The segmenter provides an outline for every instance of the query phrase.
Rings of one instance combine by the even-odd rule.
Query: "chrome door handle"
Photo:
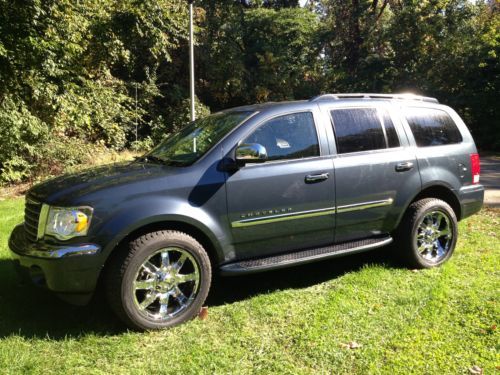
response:
[[[323,181],[329,178],[329,173],[321,173],[323,174],[307,175],[305,178],[305,182],[307,183],[311,183],[316,182]]]
[[[414,165],[412,162],[400,162],[402,163],[398,163],[395,168],[397,172],[407,171],[412,169]]]

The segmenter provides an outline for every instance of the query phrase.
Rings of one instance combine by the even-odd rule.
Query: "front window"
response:
[[[178,133],[171,136],[163,141],[149,153],[145,156],[146,158],[155,159],[166,164],[184,166],[192,164],[207,152],[227,134],[238,125],[250,116],[253,112],[247,111],[217,113],[195,121],[191,123]]]
[[[271,119],[262,125],[243,141],[243,143],[258,143],[266,148],[269,161],[277,160],[296,159],[319,156],[319,145],[312,113],[308,112],[297,113],[289,114]]]

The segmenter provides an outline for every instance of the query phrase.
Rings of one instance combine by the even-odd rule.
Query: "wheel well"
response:
[[[175,230],[183,232],[195,238],[203,247],[206,251],[212,264],[213,269],[219,262],[219,258],[214,245],[208,236],[203,231],[192,225],[186,223],[165,221],[163,222],[152,223],[139,228],[131,232],[114,247],[106,262],[104,269],[113,257],[113,255],[118,249],[123,248],[125,244],[140,236],[151,232],[165,230]]]
[[[426,198],[436,198],[444,201],[450,205],[459,221],[461,218],[461,208],[460,203],[457,197],[449,188],[443,186],[434,186],[428,187],[423,190],[413,199],[412,203],[421,199]]]

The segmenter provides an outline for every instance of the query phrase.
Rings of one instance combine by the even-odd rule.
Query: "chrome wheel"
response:
[[[433,211],[426,214],[418,225],[415,240],[419,255],[426,261],[432,263],[437,263],[444,259],[450,250],[453,240],[453,233],[450,219],[443,211]]]
[[[159,321],[167,321],[188,308],[194,300],[198,292],[200,281],[200,274],[198,265],[193,256],[185,250],[177,247],[167,247],[156,252],[147,259],[138,269],[132,286],[135,305],[141,314],[147,318]]]

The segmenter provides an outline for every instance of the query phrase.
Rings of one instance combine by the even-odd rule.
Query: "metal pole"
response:
[[[137,143],[138,139],[138,84],[136,81],[135,86],[135,140]]]
[[[195,99],[194,66],[194,47],[193,24],[193,0],[189,0],[189,58],[190,80],[190,94],[191,116],[191,121],[194,121],[196,119],[195,108]]]

